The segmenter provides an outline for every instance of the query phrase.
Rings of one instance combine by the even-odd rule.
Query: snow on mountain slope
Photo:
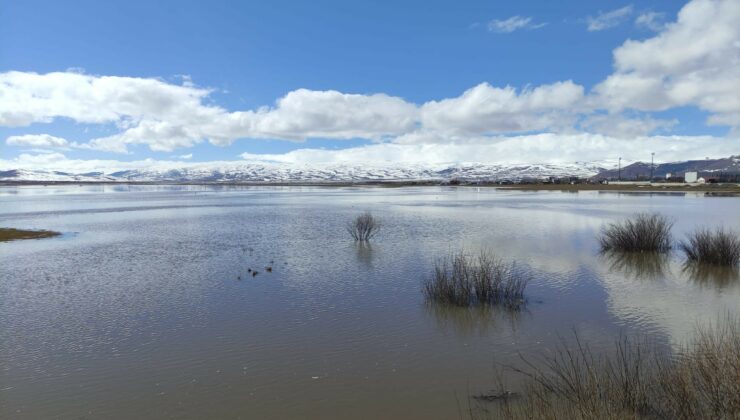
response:
[[[127,169],[81,173],[20,169],[0,169],[0,181],[68,181],[91,182],[247,182],[325,182],[423,180],[446,180],[456,178],[470,180],[513,180],[525,178],[545,178],[551,176],[570,176],[589,177],[595,175],[609,165],[590,162],[579,162],[571,164],[521,164],[513,165],[472,163],[468,164],[427,166],[419,165],[356,165],[336,164],[314,165],[297,165],[273,163],[227,162],[216,163],[185,163],[179,168],[169,168]]]

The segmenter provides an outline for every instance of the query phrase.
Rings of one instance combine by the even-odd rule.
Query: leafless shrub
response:
[[[528,282],[527,276],[512,263],[508,264],[503,262],[489,253],[483,251],[475,258],[468,255],[461,251],[450,255],[436,262],[432,276],[425,279],[423,285],[423,292],[428,299],[436,302],[461,306],[468,306],[478,304],[487,304],[502,305],[512,309],[520,307],[525,301],[524,291]]]
[[[369,211],[358,216],[352,221],[348,223],[347,228],[348,231],[355,241],[361,241],[363,242],[368,241],[374,237],[380,230],[380,224]]]
[[[687,240],[680,242],[679,246],[686,256],[688,261],[703,264],[736,267],[740,264],[740,237],[733,232],[718,227],[716,230],[712,231],[708,229],[700,229],[689,235]]]
[[[602,251],[641,252],[647,251],[656,252],[665,252],[671,248],[671,236],[670,231],[673,224],[667,217],[657,214],[640,213],[627,220],[610,224],[603,229],[599,239]]]

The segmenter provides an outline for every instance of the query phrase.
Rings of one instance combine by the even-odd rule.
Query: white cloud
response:
[[[659,12],[648,11],[640,14],[635,20],[635,25],[657,32],[662,30],[665,26],[665,13]]]
[[[628,160],[649,160],[649,151],[654,151],[659,161],[673,161],[693,158],[716,157],[726,157],[731,154],[740,154],[740,141],[706,136],[673,136],[631,137],[627,139],[587,133],[562,135],[546,133],[533,135],[489,137],[476,137],[453,143],[417,143],[405,144],[389,143],[375,144],[339,150],[313,149],[300,149],[282,154],[242,154],[243,158],[250,161],[266,161],[297,164],[338,163],[383,163],[436,164],[470,162],[501,163],[567,163],[579,161],[604,161],[620,156]]]
[[[129,144],[147,144],[154,151],[168,151],[193,145],[205,140],[222,145],[229,144],[238,138],[270,138],[299,141],[312,137],[339,138],[364,138],[377,139],[406,132],[414,128],[417,110],[415,105],[398,98],[383,94],[366,95],[301,89],[289,93],[277,101],[276,106],[238,112],[229,112],[219,107],[204,103],[211,90],[196,87],[188,80],[181,86],[154,79],[107,76],[94,76],[75,73],[56,73],[40,74],[15,72],[0,73],[0,126],[25,126],[34,123],[48,123],[57,118],[69,118],[79,123],[96,124],[115,124],[124,130],[116,134],[91,140],[87,147],[100,150],[125,153]]]
[[[27,135],[11,136],[6,139],[6,144],[12,146],[35,147],[40,147],[61,148],[66,147],[70,144],[66,139],[46,134],[25,134]]]
[[[656,36],[643,41],[628,40],[614,51],[615,73],[594,88],[594,92],[598,100],[598,106],[614,111],[629,109],[648,111],[664,110],[675,107],[694,105],[711,113],[708,123],[740,127],[740,42],[740,2],[733,0],[694,0],[686,5],[679,13],[677,22],[668,24],[664,30]]]
[[[421,125],[428,130],[435,130],[445,133],[457,133],[480,134],[531,131],[556,129],[568,122],[578,109],[583,96],[583,87],[568,81],[531,88],[527,88],[518,93],[513,87],[496,88],[484,82],[466,91],[459,97],[424,103],[421,109]]]
[[[177,156],[177,158],[187,160],[192,159],[193,155],[194,154],[190,153],[188,154],[184,154]]]
[[[487,26],[489,31],[500,33],[510,33],[520,29],[537,29],[546,25],[546,23],[534,23],[532,17],[513,16],[504,20],[495,19],[490,21]]]
[[[651,134],[657,131],[667,131],[679,122],[675,119],[669,120],[655,119],[649,116],[643,117],[629,118],[616,114],[596,114],[588,117],[581,122],[580,126],[590,132],[595,132],[618,138],[630,138],[643,137]]]
[[[586,19],[587,27],[588,31],[599,31],[611,28],[617,26],[625,20],[633,11],[633,5],[629,5],[624,7],[607,12],[600,12],[595,16],[588,16]]]

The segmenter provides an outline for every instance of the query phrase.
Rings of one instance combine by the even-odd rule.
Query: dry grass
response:
[[[722,266],[737,267],[740,263],[740,237],[733,232],[718,227],[716,230],[712,231],[708,229],[700,229],[689,235],[687,241],[681,241],[679,245],[680,249],[684,252],[688,261],[697,263]]]
[[[347,228],[348,231],[355,241],[368,241],[374,237],[380,230],[380,224],[369,211],[358,216],[352,221],[348,223]]]
[[[512,263],[505,263],[488,252],[483,251],[474,258],[461,251],[450,255],[436,262],[432,276],[425,279],[423,285],[423,292],[427,299],[440,303],[462,306],[469,306],[477,304],[485,304],[502,305],[509,308],[517,308],[525,303],[524,291],[528,282],[527,276]]]
[[[523,397],[516,400],[503,399],[496,404],[470,411],[472,417],[484,417],[516,419],[740,419],[740,319],[728,319],[716,325],[698,329],[693,339],[673,354],[667,354],[645,341],[622,339],[617,342],[612,353],[604,356],[597,356],[584,344],[577,340],[576,345],[571,347],[563,345],[551,356],[536,365],[527,361],[529,369],[514,369],[525,375],[528,382]]]
[[[654,213],[640,213],[625,221],[612,223],[604,228],[599,239],[602,251],[635,252],[665,252],[671,248],[671,236],[670,231],[673,223],[665,216]]]
[[[0,228],[0,242],[4,242],[9,241],[27,239],[36,239],[52,237],[60,235],[60,233],[46,230],[23,230],[11,228]]]

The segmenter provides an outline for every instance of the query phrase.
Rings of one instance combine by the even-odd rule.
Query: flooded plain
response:
[[[697,326],[740,311],[740,282],[735,271],[686,269],[677,250],[663,258],[600,255],[596,236],[603,225],[638,212],[659,212],[674,219],[674,240],[701,226],[740,229],[740,197],[706,197],[695,193],[536,192],[464,187],[369,188],[157,186],[0,186],[0,226],[55,230],[64,234],[56,238],[0,243],[0,419],[85,418],[458,418],[466,409],[468,396],[493,389],[496,364],[519,366],[521,355],[537,357],[577,334],[595,350],[609,348],[620,335],[643,335],[667,347],[683,343]],[[527,269],[531,276],[525,307],[517,312],[491,308],[452,308],[425,302],[420,287],[437,259],[462,248],[471,252],[486,249]],[[368,245],[355,244],[345,229],[346,222],[367,209],[382,222],[382,232]],[[521,379],[512,374],[505,378],[514,390]]]

